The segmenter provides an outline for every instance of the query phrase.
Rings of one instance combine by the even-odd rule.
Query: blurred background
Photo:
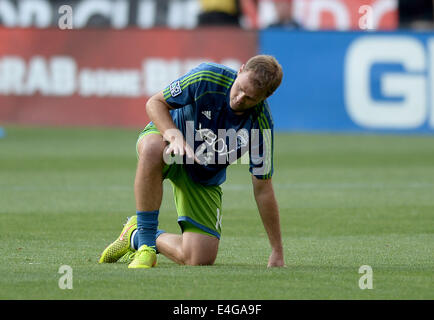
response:
[[[147,99],[200,62],[209,61],[225,64],[236,69],[251,56],[260,53],[275,55],[284,68],[284,78],[281,88],[270,98],[276,130],[294,132],[351,132],[434,133],[434,59],[433,0],[154,0],[0,0],[0,125],[92,126],[142,128],[148,121],[144,108]]]

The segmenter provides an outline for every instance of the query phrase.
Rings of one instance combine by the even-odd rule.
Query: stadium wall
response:
[[[269,29],[260,32],[259,40],[260,52],[275,55],[286,71],[281,87],[270,99],[277,130],[298,131],[399,133],[434,134],[434,33],[410,32],[290,32],[286,30]]]
[[[96,29],[62,30],[56,28],[46,29],[12,29],[0,28],[0,124],[23,124],[65,126],[121,126],[142,128],[149,120],[145,111],[145,102],[152,95],[163,89],[174,80],[201,62],[210,61],[221,63],[238,69],[242,63],[257,52],[257,33],[239,29],[213,28],[186,30],[154,29],[150,30],[130,29],[119,30],[109,29]]]
[[[188,30],[155,29],[143,30],[132,28],[120,30],[98,29],[60,30],[56,28],[46,29],[12,29],[0,28],[0,125],[9,124],[92,126],[120,126],[141,128],[148,120],[143,106],[149,97],[200,62],[213,61],[228,65],[236,69],[251,56],[259,52],[275,55],[283,66],[285,74],[282,86],[269,100],[272,107],[277,131],[326,132],[372,132],[434,134],[434,33],[412,32],[324,32],[291,31],[274,28],[258,32],[238,29],[212,28]]]

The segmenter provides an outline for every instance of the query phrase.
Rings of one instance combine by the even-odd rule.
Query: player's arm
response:
[[[185,141],[182,133],[176,126],[170,114],[171,107],[164,98],[163,92],[159,92],[149,99],[146,104],[146,111],[149,118],[156,126],[165,140],[169,142],[169,146],[166,150],[166,154],[171,154],[183,156],[185,153],[189,158],[194,158],[194,152]]]
[[[279,210],[272,183],[272,179],[259,179],[252,175],[252,182],[254,191],[254,195],[260,215],[270,243],[272,250],[268,263],[268,267],[282,267],[285,265],[284,260],[283,246],[282,241],[281,234]]]

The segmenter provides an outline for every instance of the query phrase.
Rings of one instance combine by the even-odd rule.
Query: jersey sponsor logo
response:
[[[251,129],[249,133],[248,129],[242,128],[237,131],[233,128],[229,129],[218,129],[217,135],[212,129],[202,127],[202,123],[198,122],[198,127],[196,130],[194,121],[186,121],[186,127],[185,140],[188,145],[193,148],[195,159],[187,157],[185,164],[194,164],[196,162],[203,166],[214,165],[245,164],[249,164],[249,160],[253,166],[252,173],[257,176],[271,176],[272,166],[272,133],[271,129]],[[174,163],[183,164],[183,157],[173,156],[164,152],[163,159],[169,165]],[[243,157],[248,152],[250,157]],[[179,130],[177,129],[167,129],[170,130]]]
[[[176,81],[170,85],[170,90],[172,97],[175,97],[182,93],[181,84],[180,86],[180,81]]]

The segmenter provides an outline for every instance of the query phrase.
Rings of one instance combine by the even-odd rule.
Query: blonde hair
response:
[[[267,97],[271,96],[281,83],[283,77],[283,73],[282,68],[278,61],[274,57],[270,55],[256,55],[248,60],[245,64],[243,72],[251,71],[253,75],[254,86],[265,91]]]

